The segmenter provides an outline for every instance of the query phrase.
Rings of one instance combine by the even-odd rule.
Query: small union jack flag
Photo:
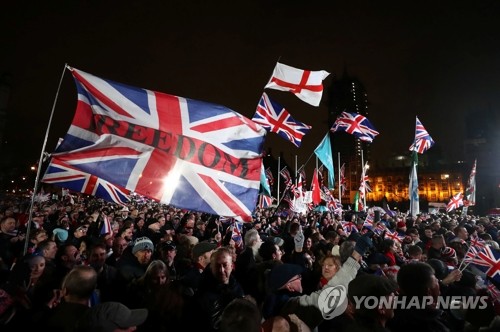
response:
[[[48,166],[45,174],[41,181],[45,183],[48,183],[68,189],[101,198],[109,202],[124,205],[130,201],[130,191],[120,186],[114,184],[96,176],[78,169],[65,162],[53,157]]]
[[[355,232],[359,232],[359,231],[356,224],[352,222],[347,222],[343,221],[345,222],[341,222],[342,227],[344,231],[344,232],[349,233]]]
[[[470,245],[480,250],[486,247],[486,242],[482,239],[477,236],[471,236],[470,239]]]
[[[274,177],[270,168],[269,167],[265,170],[265,174],[268,180],[270,186],[272,186],[274,183]]]
[[[265,195],[259,195],[259,208],[264,209],[262,208],[267,208],[271,206],[273,201],[273,198]]]
[[[103,218],[103,222],[101,227],[100,234],[101,236],[104,235],[112,233],[112,229],[110,221],[110,219],[108,216],[104,216]]]
[[[360,140],[368,142],[372,142],[375,137],[380,133],[375,130],[373,126],[367,118],[359,114],[355,113],[342,112],[340,116],[336,120],[332,127],[331,127],[330,131],[334,132],[339,131],[344,131],[355,136]]]
[[[372,229],[374,225],[374,214],[370,213],[368,213],[366,217],[364,222],[363,227],[368,227],[366,228]]]
[[[309,132],[312,127],[294,119],[285,108],[273,100],[264,92],[258,105],[256,112],[253,117],[252,120],[264,127],[267,131],[275,133],[294,144],[295,146],[300,147],[303,136]]]
[[[340,171],[339,178],[339,184],[341,192],[341,196],[343,196],[347,186],[347,182],[345,176],[345,162],[341,167],[339,173]]]
[[[396,231],[392,232],[388,229],[387,229],[384,236],[385,239],[390,239],[402,243],[405,237],[406,236],[403,236],[399,235]]]
[[[498,289],[492,282],[488,281],[487,282],[487,289],[488,293],[493,301],[500,302],[500,292]]]
[[[456,195],[452,197],[450,201],[447,205],[446,211],[449,212],[450,212],[455,209],[457,209],[462,206],[463,206],[463,195],[460,191],[460,193],[457,193]]]
[[[413,143],[410,147],[409,150],[411,151],[415,151],[421,154],[428,150],[429,148],[433,146],[434,142],[430,135],[429,134],[420,121],[417,116],[416,121],[415,139]]]
[[[292,180],[291,175],[288,169],[285,167],[280,171],[280,175],[284,178],[285,184],[288,188],[289,187],[292,185]]]
[[[499,282],[500,282],[500,250],[495,249],[487,245],[483,250],[478,252],[476,256],[470,260],[471,265],[472,264],[482,271],[486,273],[486,275]]]
[[[231,239],[235,242],[235,246],[238,248],[241,248],[243,244],[242,231],[242,222],[239,222],[235,221],[232,225],[232,232]]]

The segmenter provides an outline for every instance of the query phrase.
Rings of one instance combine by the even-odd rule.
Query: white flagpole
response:
[[[27,251],[29,242],[30,233],[34,203],[35,196],[37,192],[39,179],[42,167],[42,163],[44,158],[44,153],[46,146],[53,116],[59,93],[63,79],[65,71],[67,67],[67,64],[64,64],[63,72],[62,73],[56,93],[51,112],[42,148],[40,155],[40,158],[38,162],[37,172],[34,185],[29,212],[27,224],[26,234],[23,255],[25,255]]]
[[[366,209],[366,187],[365,180],[364,180],[366,173],[365,175],[365,170],[363,150],[361,148],[361,154],[362,168],[362,172],[363,190],[363,211],[367,210]]]
[[[296,188],[298,184],[297,180],[298,178],[298,174],[297,159],[297,155],[295,155],[295,184]]]
[[[340,204],[342,204],[341,195],[342,197],[341,188],[341,175],[340,156],[340,152],[338,152],[338,174],[339,172],[338,179],[339,196],[339,200]]]
[[[281,177],[280,170],[281,172],[280,161],[280,155],[278,158],[278,163],[277,186],[277,201],[279,206],[280,198],[280,183]]]

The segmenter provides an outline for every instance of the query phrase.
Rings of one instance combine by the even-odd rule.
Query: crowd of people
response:
[[[209,214],[184,210],[149,201],[135,201],[124,206],[113,204],[94,198],[74,195],[30,204],[30,198],[3,197],[0,202],[0,330],[11,331],[35,327],[55,331],[242,331],[500,331],[499,285],[496,279],[465,259],[477,245],[498,250],[500,241],[500,221],[495,218],[441,214],[409,216],[345,211],[339,215],[332,212],[314,212],[298,214],[282,208],[256,209],[253,221],[240,224],[234,220]],[[420,298],[431,297],[424,307],[408,308],[358,305],[358,299],[370,296],[389,298],[400,296]],[[325,316],[323,290],[342,286],[347,290],[345,306],[335,317]],[[480,308],[438,308],[435,300],[440,296],[487,297],[486,305]]]

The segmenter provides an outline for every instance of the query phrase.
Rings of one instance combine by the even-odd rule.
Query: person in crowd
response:
[[[441,259],[442,250],[446,245],[446,243],[443,235],[439,234],[435,234],[437,235],[433,235],[431,247],[428,249],[427,254],[427,258],[430,259],[434,258],[439,259]]]
[[[116,236],[113,240],[112,249],[112,253],[108,255],[107,259],[106,260],[106,264],[110,265],[111,266],[116,266],[117,262],[121,257],[122,256],[124,251],[128,246],[129,245],[127,241],[122,237]]]
[[[193,235],[194,236],[198,238],[200,242],[207,240],[209,240],[210,236],[207,231],[207,225],[205,221],[200,218],[196,221],[196,225],[194,230]]]
[[[294,313],[312,330],[318,326],[323,321],[319,308],[318,300],[321,290],[308,294],[302,295],[303,290],[301,280],[301,274],[303,270],[300,266],[293,264],[283,264],[275,266],[270,272],[269,277],[269,287],[273,293],[266,298],[263,307],[263,315],[264,319],[278,315],[283,316]],[[354,249],[334,277],[330,279],[326,286],[342,285],[347,288],[349,282],[357,275],[362,257],[373,245],[371,238],[372,233],[367,233],[359,238],[356,242]]]
[[[170,281],[166,264],[160,260],[153,260],[148,266],[144,275],[131,281],[127,286],[127,296],[124,304],[131,308],[152,308],[155,302],[156,297],[160,289]]]
[[[389,262],[388,266],[401,265],[402,263],[396,259],[400,256],[396,254],[397,249],[398,249],[395,241],[391,239],[383,239],[380,245],[380,252],[386,256],[389,260]]]
[[[148,316],[148,312],[147,308],[131,309],[119,302],[111,302],[102,303],[95,306],[86,311],[78,321],[76,327],[76,332],[106,332],[129,331],[134,331],[144,323]]]
[[[73,268],[65,277],[62,283],[60,291],[52,303],[48,312],[43,315],[39,322],[40,330],[49,331],[67,332],[74,331],[75,323],[90,309],[89,304],[94,293],[97,283],[97,273],[92,267],[80,265]]]
[[[410,228],[406,231],[406,235],[410,237],[411,238],[411,242],[410,245],[415,245],[419,246],[422,250],[423,253],[426,249],[426,245],[424,241],[420,238],[420,235],[417,228]]]
[[[373,252],[367,257],[366,261],[367,267],[362,270],[368,274],[374,274],[379,276],[383,276],[385,275],[384,271],[388,266],[389,262],[389,258],[383,254],[379,252]]]
[[[81,248],[82,244],[87,238],[87,233],[89,228],[89,224],[87,223],[88,224],[84,224],[78,225],[79,226],[73,228],[73,230],[68,232],[68,237],[65,243],[70,244],[74,246],[81,252],[80,248]]]
[[[236,262],[236,266],[234,271],[234,275],[243,288],[245,294],[249,294],[255,297],[258,291],[257,288],[258,280],[256,267],[257,263],[261,262],[261,259],[258,255],[258,250],[262,244],[262,240],[260,234],[256,229],[253,228],[245,232],[244,239],[244,244],[245,248],[238,256]]]
[[[217,244],[206,241],[202,241],[197,244],[193,247],[192,253],[193,259],[193,265],[186,273],[182,279],[182,283],[187,287],[193,290],[193,292],[197,291],[199,287],[200,283],[202,279],[203,272],[210,263],[213,252],[216,248]]]
[[[192,330],[217,331],[222,313],[228,304],[235,298],[241,298],[245,295],[241,286],[233,275],[233,263],[232,256],[228,249],[224,247],[220,247],[212,253],[210,265],[203,273],[202,279],[198,290],[192,299],[186,314],[191,314],[196,313],[197,319],[190,319],[186,318],[186,323],[188,323],[188,330]]]
[[[55,241],[50,239],[45,239],[47,240],[42,241],[38,244],[36,252],[42,255],[45,259],[45,269],[52,274],[55,273],[56,265],[56,257],[58,249],[57,245]]]
[[[176,280],[182,276],[178,268],[178,263],[176,258],[177,256],[177,248],[174,241],[164,241],[157,244],[154,256],[154,259],[158,259],[163,261],[166,265],[168,269],[169,275],[170,280]]]
[[[124,223],[124,224],[118,231],[116,235],[117,237],[121,237],[122,238],[129,244],[134,240],[134,230],[131,226],[130,222],[129,221],[128,225]]]
[[[352,312],[352,319],[339,331],[374,331],[387,332],[389,331],[386,326],[388,321],[394,317],[394,310],[392,306],[392,302],[399,286],[391,280],[382,276],[371,274],[362,274],[357,276],[349,283],[347,296]],[[378,299],[385,298],[384,305],[368,306],[359,299],[373,296]]]
[[[341,261],[340,256],[330,254],[326,254],[320,262],[321,270],[321,274],[317,289],[322,289],[335,275],[339,271],[341,267]]]
[[[31,254],[35,252],[37,248],[39,243],[47,239],[48,237],[47,232],[44,228],[39,228],[34,230],[29,234],[29,239],[27,251],[26,254]]]
[[[153,243],[148,237],[137,238],[133,246],[127,247],[123,254],[117,262],[116,267],[122,282],[125,286],[134,279],[143,276],[151,260],[154,249]]]
[[[118,271],[116,267],[106,264],[106,248],[105,243],[99,242],[94,244],[89,248],[88,259],[88,265],[94,268],[97,274],[97,281],[96,290],[97,296],[96,303],[117,300],[119,300],[121,291],[119,288]]]
[[[134,241],[138,238],[142,237],[147,236],[147,228],[144,217],[140,216],[137,216],[134,220],[134,225],[133,237],[132,237]]]
[[[5,216],[0,219],[0,258],[1,262],[5,267],[8,271],[13,265],[15,263],[16,259],[23,256],[25,234],[17,232],[17,226],[16,219],[11,216]]]
[[[410,245],[408,248],[407,252],[408,258],[408,262],[419,262],[423,261],[423,251],[422,247],[417,244],[415,245]]]
[[[421,303],[425,303],[425,308],[410,307],[406,308],[397,308],[394,312],[394,317],[386,323],[389,330],[410,332],[415,331],[441,331],[446,332],[450,331],[448,319],[443,311],[434,307],[423,299],[429,296],[435,301],[432,302],[436,304],[437,298],[440,294],[439,282],[435,275],[434,269],[429,264],[416,262],[416,263],[403,265],[399,271],[397,279],[400,295],[408,297],[414,297]]]
[[[70,243],[66,243],[58,248],[55,261],[56,265],[54,276],[54,280],[55,284],[60,285],[67,274],[76,266],[82,264],[82,259],[79,251],[76,246]]]
[[[261,314],[259,308],[256,303],[248,299],[242,298],[236,298],[229,303],[224,310],[221,316],[219,327],[219,332],[231,332],[235,331],[244,332],[261,332]]]

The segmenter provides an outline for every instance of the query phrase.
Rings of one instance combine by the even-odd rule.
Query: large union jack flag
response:
[[[73,121],[64,140],[53,155],[72,166],[145,196],[176,207],[250,221],[252,212],[256,206],[259,191],[263,144],[266,132],[264,128],[245,117],[223,106],[134,87],[99,78],[71,67],[78,93],[78,103]]]
[[[372,142],[375,137],[379,134],[367,118],[361,115],[356,113],[342,112],[340,116],[336,120],[330,129],[331,132],[344,131],[353,135],[359,139],[368,142]]]
[[[411,151],[415,151],[421,154],[428,150],[428,149],[434,145],[434,142],[432,138],[417,117],[416,120],[415,139],[413,143],[410,147],[409,150]]]
[[[130,191],[124,188],[115,185],[98,177],[79,170],[56,158],[52,158],[48,166],[45,174],[41,181],[45,183],[48,183],[74,191],[98,197],[110,202],[117,203],[123,205],[130,201]]]
[[[283,138],[292,142],[295,146],[300,147],[303,136],[309,132],[312,127],[294,119],[285,108],[273,100],[264,92],[258,104],[256,112],[251,120],[263,126],[266,130],[277,134]]]

